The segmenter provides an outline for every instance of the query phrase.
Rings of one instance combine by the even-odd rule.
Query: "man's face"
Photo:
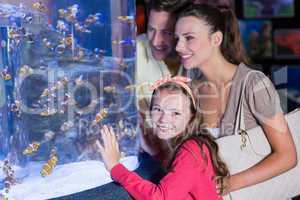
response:
[[[147,36],[149,40],[150,45],[153,56],[156,60],[163,60],[167,58],[174,50],[175,48],[174,29],[176,20],[174,16],[167,12],[163,11],[161,11],[151,10],[150,12],[148,25],[147,32]]]

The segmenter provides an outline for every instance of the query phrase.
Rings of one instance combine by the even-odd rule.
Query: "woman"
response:
[[[250,70],[247,66],[247,60],[242,45],[237,20],[234,14],[231,10],[225,8],[221,9],[206,5],[193,5],[183,10],[180,14],[176,26],[175,34],[178,41],[176,49],[180,56],[182,63],[186,69],[198,68],[202,71],[203,75],[199,80],[194,81],[194,90],[200,100],[200,111],[204,116],[203,126],[210,129],[212,134],[216,138],[233,134],[234,126],[241,88],[243,82],[247,74]],[[245,116],[246,129],[260,125],[263,129],[270,144],[273,152],[263,160],[252,167],[224,179],[226,189],[224,194],[252,185],[262,182],[280,174],[292,168],[297,164],[296,149],[286,121],[280,107],[280,101],[273,85],[267,77],[259,73],[252,73],[246,81],[245,102]]]

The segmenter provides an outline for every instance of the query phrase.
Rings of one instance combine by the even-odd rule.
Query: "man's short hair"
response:
[[[188,4],[193,3],[193,0],[150,0],[149,4],[148,5],[148,17],[149,15],[151,10],[160,11],[164,11],[169,13],[174,14],[178,13],[182,8],[187,6]]]

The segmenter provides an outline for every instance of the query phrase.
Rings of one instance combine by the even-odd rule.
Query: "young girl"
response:
[[[255,72],[250,75],[246,81],[246,77],[251,70],[247,65],[247,60],[243,50],[237,20],[233,12],[227,8],[219,8],[206,5],[192,5],[180,12],[176,27],[175,34],[178,41],[176,49],[180,56],[182,63],[186,69],[198,68],[202,72],[203,76],[194,82],[195,87],[194,91],[200,104],[200,110],[203,115],[203,123],[213,131],[215,138],[221,137],[234,134],[234,124],[237,119],[236,114],[243,84],[246,83],[246,87],[244,95],[244,120],[247,129],[260,125],[263,129],[272,149],[272,153],[256,165],[237,174],[232,175],[225,179],[227,187],[227,192],[237,190],[267,180],[284,172],[296,166],[297,160],[296,151],[294,143],[280,106],[279,97],[272,83],[267,77],[260,73]]]
[[[131,172],[119,163],[120,158],[120,154],[116,137],[112,129],[106,126],[100,131],[103,139],[103,145],[98,142],[96,143],[99,149],[106,167],[113,179],[121,184],[129,193],[133,198],[138,200],[157,199],[183,200],[194,199],[217,200],[223,199],[217,194],[215,180],[228,175],[228,171],[225,165],[218,156],[218,147],[211,137],[199,130],[200,119],[196,111],[196,104],[192,93],[187,83],[187,78],[177,76],[172,78],[168,77],[160,80],[156,82],[150,105],[150,113],[153,126],[153,131],[159,138],[167,141],[173,153],[166,176],[157,185],[143,179],[135,173]]]

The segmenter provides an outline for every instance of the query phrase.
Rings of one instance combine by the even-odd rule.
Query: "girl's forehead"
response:
[[[174,106],[186,105],[190,103],[189,97],[181,91],[171,91],[167,89],[162,89],[158,91],[157,92],[154,98],[154,103],[159,104],[165,106]]]

